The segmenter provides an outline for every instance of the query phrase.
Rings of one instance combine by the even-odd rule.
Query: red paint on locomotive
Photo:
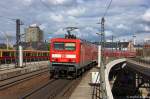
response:
[[[79,39],[73,39],[57,38],[53,38],[52,40],[51,38],[51,43],[50,47],[51,45],[50,52],[50,62],[67,63],[74,63],[78,64],[83,65],[86,63],[91,63],[89,62],[96,61],[97,59],[97,49],[96,45],[92,44],[88,42],[83,41]],[[75,47],[73,49],[69,49],[69,45],[71,47]],[[63,47],[57,48],[59,46],[64,46],[64,49]],[[67,45],[68,44],[67,48],[65,45]],[[71,45],[72,43],[72,46]]]
[[[51,77],[58,75],[66,74],[68,77],[68,73],[69,74],[74,77],[78,76],[84,72],[84,71],[93,66],[90,64],[95,64],[97,61],[97,45],[91,43],[80,39],[66,38],[53,38],[52,40],[51,38],[50,51],[50,69]],[[62,74],[59,73],[63,72],[62,73]]]

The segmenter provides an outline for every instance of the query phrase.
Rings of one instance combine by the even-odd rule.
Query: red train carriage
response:
[[[110,50],[105,50],[103,54],[105,57],[114,57],[119,58],[123,57],[128,58],[132,58],[136,57],[136,52],[134,51],[124,51],[112,50],[114,51]]]
[[[49,51],[34,50],[23,50],[23,61],[26,62],[36,61],[49,60]],[[4,50],[0,50],[0,64],[6,64],[15,63],[16,57],[16,50],[8,50],[2,49]]]
[[[67,77],[70,76],[74,77],[78,76],[88,68],[92,66],[90,65],[97,62],[97,46],[91,43],[78,39],[59,38],[53,38],[52,40],[51,38],[50,53],[50,69],[51,77],[55,76],[66,75]]]

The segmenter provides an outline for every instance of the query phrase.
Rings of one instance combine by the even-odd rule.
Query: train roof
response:
[[[61,39],[59,40],[63,39],[63,40],[65,39],[68,40],[66,39],[71,40],[75,40],[79,38],[74,39],[76,38],[51,38],[51,40]]]
[[[24,51],[31,52],[29,51],[34,52],[50,52],[48,51],[36,50],[22,50]],[[1,51],[6,51],[13,52],[17,50],[11,49],[13,50],[1,49],[0,50]]]
[[[56,40],[65,41],[63,40],[72,41],[70,40],[77,41],[75,40],[82,42],[83,43],[84,42],[94,44],[94,43],[88,41],[83,39],[77,38],[76,39],[72,38],[52,38],[51,41],[58,41]]]
[[[65,41],[63,40],[68,41],[79,41],[81,39],[75,38],[77,39],[69,38],[52,38],[51,41],[59,41],[57,40],[61,41]]]

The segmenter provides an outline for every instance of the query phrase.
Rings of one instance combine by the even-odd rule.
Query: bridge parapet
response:
[[[107,99],[113,99],[113,96],[111,91],[111,87],[109,83],[109,74],[111,69],[116,65],[120,63],[126,62],[129,67],[133,68],[138,71],[139,71],[144,74],[148,76],[149,78],[150,76],[150,72],[149,74],[150,68],[150,60],[149,60],[150,58],[124,58],[118,59],[112,58],[114,59],[110,59],[105,63],[107,63],[105,71],[105,77],[106,89],[108,97]]]
[[[105,73],[105,77],[106,89],[108,97],[107,99],[113,99],[113,94],[112,96],[111,88],[109,82],[109,75],[110,71],[112,68],[113,67],[118,64],[126,61],[126,59],[124,58],[120,59],[117,59],[110,62],[106,65]]]

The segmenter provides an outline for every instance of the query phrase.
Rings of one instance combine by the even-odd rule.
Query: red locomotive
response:
[[[87,69],[91,67],[92,67],[93,64],[96,64],[97,60],[97,54],[98,52],[97,45],[91,43],[84,40],[83,40],[76,38],[53,38],[52,40],[51,38],[50,51],[50,73],[51,77],[57,77],[61,75],[64,75],[68,77],[68,76],[75,77],[79,76],[81,74]]]

